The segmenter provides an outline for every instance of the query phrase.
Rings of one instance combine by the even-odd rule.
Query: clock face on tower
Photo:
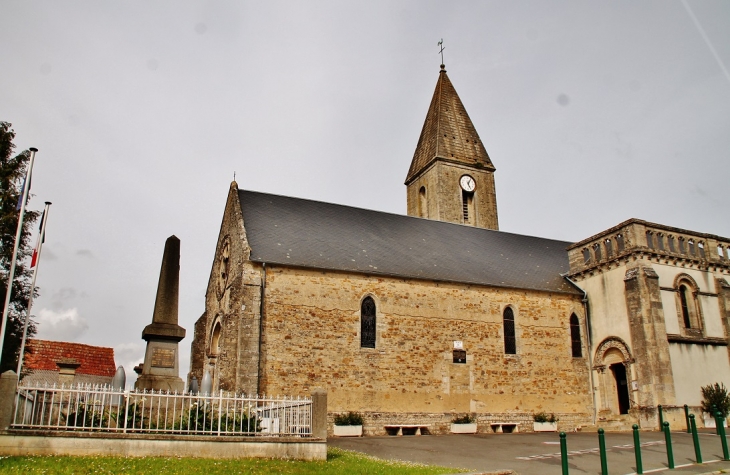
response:
[[[467,192],[473,192],[475,189],[476,184],[474,178],[469,175],[463,175],[460,179],[459,183],[462,189]]]

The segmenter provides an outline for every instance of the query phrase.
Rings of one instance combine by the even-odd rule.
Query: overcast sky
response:
[[[189,334],[181,343],[181,377],[186,378],[194,323],[204,310],[204,297],[228,188],[234,174],[241,188],[405,214],[406,204],[404,181],[438,76],[440,60],[437,43],[443,37],[446,69],[495,165],[500,230],[577,242],[631,217],[730,237],[728,198],[730,133],[730,2],[725,0],[535,1],[202,2],[0,1],[0,120],[13,123],[18,150],[38,147],[30,208],[41,209],[44,201],[53,201],[38,280],[41,295],[33,308],[39,322],[39,337],[115,347],[117,363],[125,365],[128,381],[135,379],[131,368],[144,357],[143,326],[150,324],[165,238],[175,233],[181,240],[180,323]]]

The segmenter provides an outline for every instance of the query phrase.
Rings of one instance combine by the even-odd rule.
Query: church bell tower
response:
[[[442,64],[436,87],[405,183],[407,187],[407,215],[491,229],[498,230],[498,221],[494,175],[495,169],[473,125]]]

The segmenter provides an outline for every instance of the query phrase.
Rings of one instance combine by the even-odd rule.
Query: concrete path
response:
[[[512,470],[521,475],[561,475],[561,459],[558,433],[523,434],[432,435],[424,436],[341,438],[329,438],[328,445],[365,453],[381,458],[400,460],[467,469],[477,472],[497,472],[501,470]],[[668,470],[664,436],[661,432],[641,432],[643,473],[678,474],[701,474],[723,470],[730,472],[730,462],[722,461],[721,439],[711,431],[700,433],[700,441],[704,464],[696,465],[692,436],[684,432],[672,432],[672,443],[676,470]],[[569,433],[567,438],[570,474],[601,474],[600,458],[598,448],[598,437],[596,433]],[[632,433],[606,433],[608,470],[610,474],[623,475],[636,473]]]

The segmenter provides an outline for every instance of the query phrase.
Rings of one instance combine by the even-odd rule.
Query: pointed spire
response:
[[[405,183],[410,183],[435,160],[439,158],[449,161],[494,171],[494,167],[465,108],[446,73],[445,67],[442,63],[436,88],[426,117]]]

